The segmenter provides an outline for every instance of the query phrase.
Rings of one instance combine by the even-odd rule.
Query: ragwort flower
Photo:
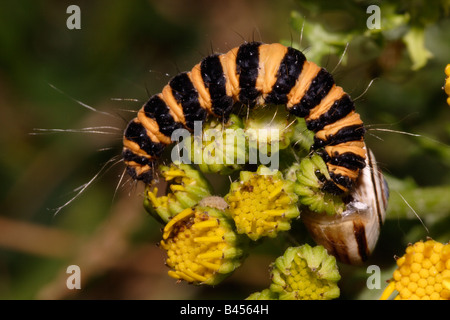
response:
[[[166,264],[170,269],[168,275],[178,280],[184,280],[190,283],[213,285],[217,284],[234,271],[240,265],[246,251],[246,241],[234,232],[232,223],[222,210],[201,205],[186,209],[171,219],[164,228],[163,239],[160,243],[160,247],[166,251],[167,255]]]
[[[297,247],[291,247],[286,250],[283,256],[277,258],[272,267],[271,275],[272,281],[270,288],[272,292],[278,293],[280,300],[327,300],[339,297],[340,291],[337,282],[341,279],[336,263],[336,259],[328,254],[324,247],[320,246],[311,247],[307,244]]]
[[[237,232],[241,234],[245,233],[250,239],[255,240],[265,236],[276,237],[279,231],[289,230],[292,219],[298,217],[300,213],[297,204],[297,197],[293,191],[294,184],[290,181],[284,180],[280,171],[273,172],[261,165],[256,172],[245,171],[241,171],[240,176],[240,181],[232,183],[230,187],[230,191],[225,199],[229,205],[228,212],[235,222],[236,226]]]
[[[386,300],[396,291],[395,300],[450,300],[450,244],[444,244],[430,239],[424,242],[420,241],[408,246],[404,255],[396,260],[398,268],[394,271],[393,276],[383,293],[380,299]]]

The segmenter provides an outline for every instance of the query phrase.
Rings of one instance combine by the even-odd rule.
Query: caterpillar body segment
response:
[[[365,129],[350,97],[342,88],[336,85],[332,76],[328,71],[307,60],[301,51],[278,44],[264,44],[257,42],[251,42],[232,49],[226,53],[211,55],[205,58],[190,71],[178,74],[162,89],[162,93],[152,96],[138,112],[138,116],[129,123],[125,131],[123,141],[123,156],[128,172],[132,178],[150,183],[153,177],[153,164],[162,154],[164,147],[172,143],[171,136],[178,127],[193,131],[195,121],[205,122],[207,115],[227,120],[236,101],[253,108],[255,105],[276,104],[284,104],[289,112],[295,116],[305,118],[308,129],[315,133],[312,150],[320,154],[325,161],[332,180],[327,182],[323,188],[335,193],[349,192],[365,165],[366,151],[364,140]]]

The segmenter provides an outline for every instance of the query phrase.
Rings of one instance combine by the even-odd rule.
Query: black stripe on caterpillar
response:
[[[289,112],[295,116],[305,118],[308,129],[315,133],[312,151],[319,153],[326,163],[331,179],[326,182],[323,188],[334,193],[349,192],[365,165],[366,151],[364,140],[365,129],[350,97],[341,87],[335,85],[332,75],[326,70],[307,60],[299,50],[276,43],[268,44],[249,42],[232,49],[226,53],[210,55],[194,66],[190,72],[183,72],[173,77],[160,93],[152,96],[138,112],[138,116],[128,124],[123,137],[123,158],[131,177],[149,184],[153,178],[153,167],[155,162],[162,154],[164,147],[172,143],[171,134],[178,128],[193,130],[195,121],[205,121],[208,115],[223,119],[228,118],[236,101],[251,107],[256,105],[275,104],[284,104]]]

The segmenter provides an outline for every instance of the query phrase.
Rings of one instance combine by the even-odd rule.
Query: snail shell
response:
[[[346,209],[340,216],[332,216],[310,212],[302,212],[301,217],[309,232],[315,242],[325,247],[329,253],[333,255],[341,262],[351,264],[361,264],[366,261],[375,248],[385,217],[389,194],[389,190],[386,182],[382,174],[378,169],[373,153],[368,149],[366,160],[366,166],[362,171],[355,187],[351,194],[351,201],[347,204]]]

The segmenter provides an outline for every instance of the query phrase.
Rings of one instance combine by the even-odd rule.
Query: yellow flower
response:
[[[168,166],[160,166],[161,174],[168,185],[168,195],[158,196],[158,187],[152,188],[148,187],[146,191],[146,197],[144,201],[144,207],[150,214],[162,223],[166,223],[174,216],[185,209],[194,206],[207,196],[211,195],[211,188],[207,180],[203,177],[201,173],[188,164],[177,163],[173,163]]]
[[[405,254],[396,261],[398,268],[393,272],[393,277],[381,296],[380,300],[387,300],[395,290],[397,293],[395,300],[416,300],[420,299],[427,300],[450,300],[450,244],[443,244],[430,239],[425,242],[421,241],[407,247]]]
[[[278,294],[280,300],[326,300],[339,298],[340,292],[337,282],[341,279],[336,263],[336,259],[328,254],[324,247],[320,246],[312,247],[307,244],[297,247],[291,247],[286,250],[283,256],[277,258],[272,267],[271,275],[272,279],[270,290]]]
[[[293,191],[294,184],[290,181],[284,180],[280,171],[273,172],[261,165],[256,172],[242,171],[240,175],[240,181],[232,183],[228,194],[225,198],[229,205],[228,211],[230,215],[235,221],[237,232],[241,234],[245,233],[250,239],[255,240],[265,236],[276,237],[278,231],[289,230],[291,219],[298,217],[300,213],[297,204],[297,197]]]
[[[178,280],[184,280],[190,283],[214,285],[220,282],[234,271],[240,264],[245,251],[245,242],[232,230],[232,224],[222,210],[205,206],[195,206],[186,209],[171,219],[166,225],[163,232],[163,239],[159,246],[167,252],[166,264],[170,269],[168,275]]]
[[[448,64],[445,69],[445,73],[447,77],[446,78],[444,89],[446,93],[449,97],[447,100],[448,105],[450,105],[450,64]]]

